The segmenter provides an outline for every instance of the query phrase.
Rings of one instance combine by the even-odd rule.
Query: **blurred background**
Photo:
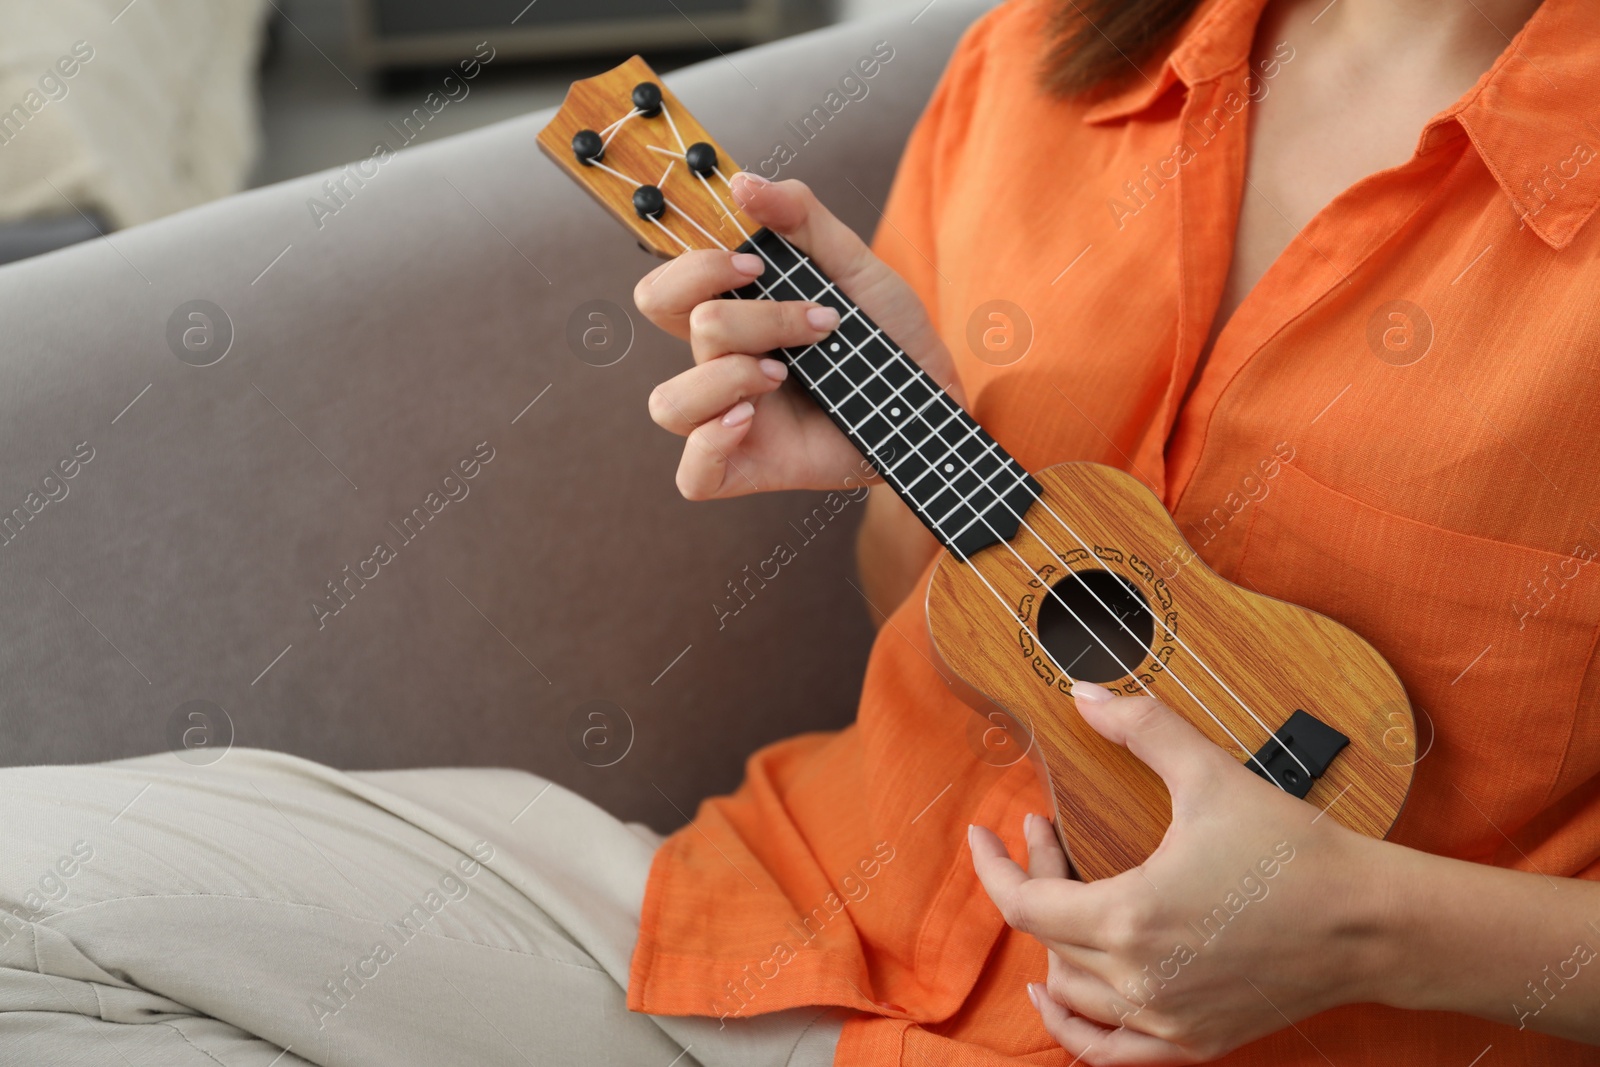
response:
[[[228,194],[428,141],[559,103],[570,81],[600,72],[632,53],[642,53],[659,71],[877,10],[906,0],[0,0],[0,263],[21,259],[159,217]]]

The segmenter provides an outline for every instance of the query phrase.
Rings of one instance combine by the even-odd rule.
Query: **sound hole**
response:
[[[1077,570],[1053,584],[1051,595],[1045,596],[1038,615],[1040,641],[1056,664],[1070,677],[1097,683],[1111,682],[1132,674],[1147,656],[1154,634],[1155,621],[1143,596],[1129,580],[1104,569]]]

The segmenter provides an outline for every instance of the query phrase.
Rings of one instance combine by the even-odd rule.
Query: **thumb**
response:
[[[1071,689],[1081,716],[1103,737],[1126,748],[1159,775],[1175,798],[1187,786],[1214,772],[1219,766],[1218,760],[1234,763],[1225,753],[1169,707],[1148,696],[1118,696],[1098,685],[1078,679]]]
[[[822,205],[807,185],[795,179],[774,183],[751,171],[738,171],[729,182],[731,195],[752,220],[794,240],[836,282],[847,285],[857,281],[862,273],[871,269],[874,257],[865,241]]]

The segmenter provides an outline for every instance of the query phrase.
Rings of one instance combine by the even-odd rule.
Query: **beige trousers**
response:
[[[738,1020],[657,1017],[627,1012],[624,993],[649,864],[660,839],[644,826],[622,823],[563,787],[519,771],[452,769],[347,774],[285,755],[236,748],[211,767],[191,767],[169,754],[100,765],[0,769],[0,1066],[217,1067],[624,1064],[651,1067],[814,1067],[831,1063],[841,1018],[820,1008]]]

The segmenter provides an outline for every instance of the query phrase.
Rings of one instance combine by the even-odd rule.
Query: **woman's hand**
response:
[[[696,366],[659,385],[650,398],[651,417],[664,428],[687,438],[676,481],[682,496],[694,500],[737,496],[756,491],[803,488],[835,488],[848,474],[859,473],[860,455],[820,409],[797,388],[781,389],[788,366],[763,354],[776,349],[817,343],[837,326],[837,312],[814,303],[720,299],[725,293],[744,286],[771,269],[758,255],[716,251],[689,251],[646,275],[634,289],[637,308],[658,327],[689,341]],[[792,241],[942,386],[954,383],[951,359],[915,293],[847,227],[818,203],[807,187],[793,180],[775,184],[743,171],[732,178],[732,194],[752,219]]]
[[[1067,865],[1048,820],[1031,814],[1024,820],[1030,870],[1022,871],[993,832],[973,826],[970,847],[978,877],[1010,926],[1039,939],[1049,951],[1048,980],[1028,989],[1047,1029],[1064,1048],[1088,1064],[1180,1064],[1202,1062],[1335,1005],[1376,999],[1373,978],[1379,972],[1383,850],[1406,851],[1356,834],[1247,770],[1168,708],[1147,697],[1115,697],[1100,687],[1080,682],[1073,687],[1080,712],[1103,736],[1127,747],[1162,777],[1172,797],[1173,819],[1164,840],[1140,868],[1088,884],[1066,879]]]

